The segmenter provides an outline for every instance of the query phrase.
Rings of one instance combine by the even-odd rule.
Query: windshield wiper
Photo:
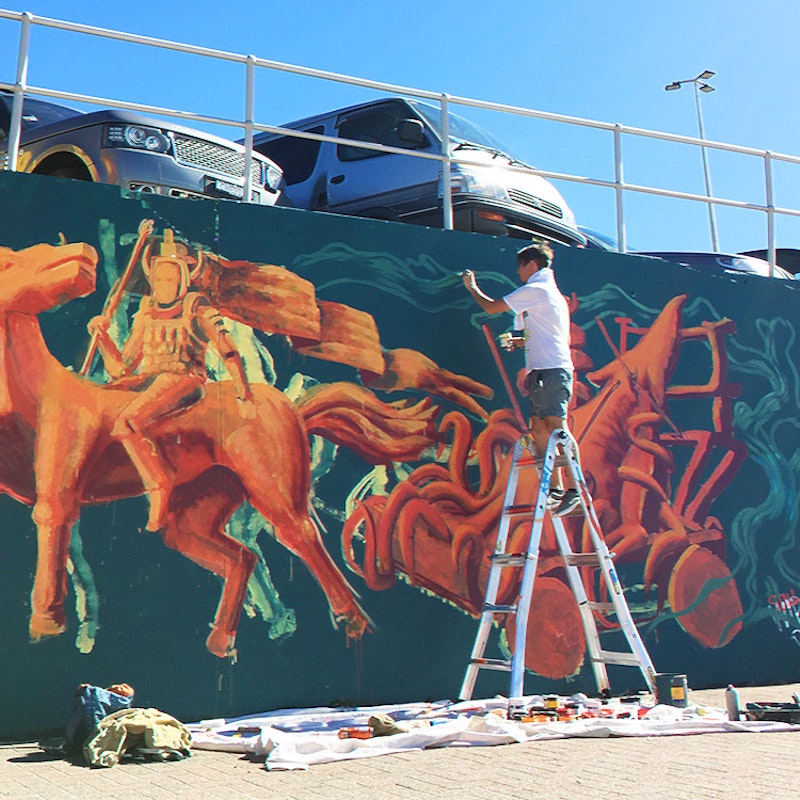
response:
[[[453,150],[468,149],[483,150],[490,149],[485,147],[471,142],[465,141],[460,141],[454,146]]]
[[[492,146],[477,144],[473,142],[465,141],[459,141],[453,148],[453,150],[469,149],[485,151],[491,153],[494,159],[500,157],[506,159],[510,165],[519,165],[528,167],[529,165],[511,156],[505,152]]]

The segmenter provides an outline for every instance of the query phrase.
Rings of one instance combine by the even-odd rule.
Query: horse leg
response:
[[[325,593],[336,622],[344,621],[347,638],[359,639],[373,627],[373,623],[358,601],[356,593],[333,560],[325,546],[317,527],[305,508],[277,508],[273,498],[267,493],[263,497],[250,496],[250,501],[274,526],[277,540],[305,563]]]
[[[72,522],[78,515],[77,501],[70,503],[63,497],[44,496],[38,495],[32,516],[37,528],[37,563],[31,599],[32,611],[29,624],[29,636],[35,640],[63,633],[66,628],[66,618],[64,606],[66,593],[68,547]]]
[[[162,532],[164,543],[200,566],[222,578],[223,588],[206,646],[211,653],[220,657],[236,657],[235,640],[242,608],[246,594],[248,581],[257,561],[257,556],[243,544],[225,533],[224,526],[235,508],[242,502],[241,490],[220,490],[218,476],[213,483],[210,475],[207,487],[199,487],[196,482],[192,484],[192,496],[183,501],[184,486],[175,490],[173,507],[177,507]]]
[[[270,639],[279,639],[293,634],[297,629],[295,611],[284,604],[274,583],[263,553],[258,543],[258,536],[265,531],[274,538],[271,525],[248,502],[242,504],[236,509],[225,527],[227,533],[253,551],[257,558],[256,566],[247,586],[247,594],[243,609],[248,616],[255,616],[257,612],[269,627],[268,634]]]
[[[359,638],[371,627],[371,621],[359,603],[355,592],[331,557],[316,526],[308,513],[308,499],[310,487],[309,446],[305,431],[293,406],[276,405],[263,420],[256,420],[225,439],[225,454],[230,466],[241,480],[250,502],[274,527],[277,540],[305,563],[325,593],[335,619],[345,621],[347,637]]]
[[[80,496],[77,484],[80,470],[92,439],[91,421],[78,415],[72,419],[72,425],[67,425],[61,413],[50,415],[42,413],[34,454],[34,470],[36,485],[36,498],[31,515],[37,529],[37,563],[31,599],[32,611],[29,626],[30,637],[35,640],[62,633],[67,628],[64,606],[67,582],[66,572],[71,529],[80,514]]]

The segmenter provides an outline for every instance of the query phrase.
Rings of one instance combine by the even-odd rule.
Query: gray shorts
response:
[[[567,418],[568,405],[572,394],[572,384],[573,380],[572,371],[560,368],[533,370],[527,374],[527,381],[529,392],[531,415],[538,418],[551,417]]]

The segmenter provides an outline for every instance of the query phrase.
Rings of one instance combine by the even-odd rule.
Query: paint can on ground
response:
[[[661,704],[684,708],[688,706],[688,693],[687,678],[685,674],[662,673],[657,673],[655,677],[656,685],[656,703]]]

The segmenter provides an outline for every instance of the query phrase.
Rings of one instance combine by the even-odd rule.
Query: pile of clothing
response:
[[[82,683],[76,690],[73,703],[73,711],[67,723],[65,739],[57,744],[47,743],[41,746],[49,752],[59,752],[69,758],[81,758],[91,767],[113,767],[125,757],[164,761],[181,759],[191,755],[192,736],[189,730],[175,718],[155,708],[138,708],[132,706],[134,691],[128,684],[116,684],[106,688]]]

